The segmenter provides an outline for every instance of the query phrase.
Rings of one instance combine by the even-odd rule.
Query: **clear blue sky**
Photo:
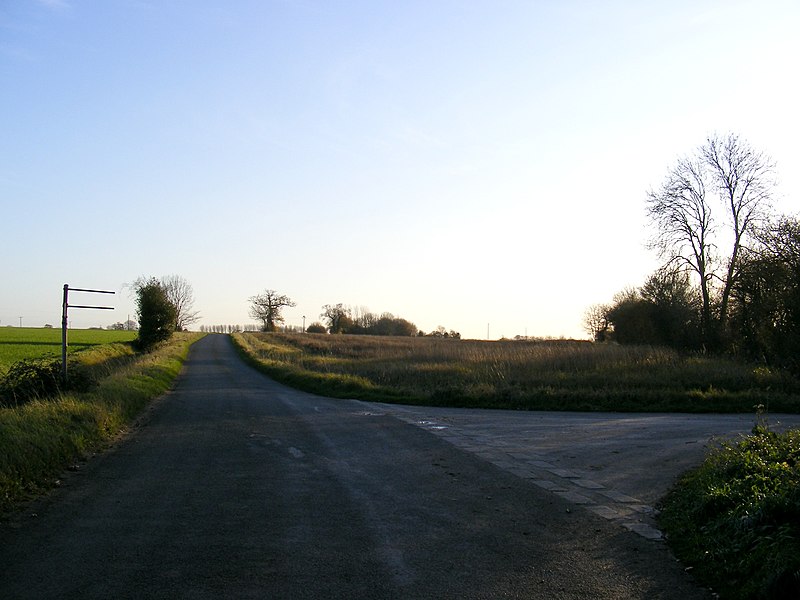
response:
[[[644,212],[645,191],[660,184],[669,166],[715,131],[737,133],[776,159],[781,182],[775,204],[779,212],[796,214],[800,206],[800,128],[797,65],[800,54],[800,4],[796,0],[643,2],[471,0],[378,1],[258,0],[221,2],[201,0],[0,0],[0,217],[2,224],[0,326],[60,324],[61,285],[117,290],[115,312],[72,310],[72,327],[106,325],[136,312],[126,284],[140,276],[178,274],[192,283],[203,324],[248,324],[248,297],[270,287],[295,299],[297,307],[284,312],[288,324],[316,321],[323,304],[344,303],[404,317],[428,332],[440,325],[474,338],[527,335],[586,337],[580,326],[584,309],[627,286],[640,285],[658,262],[644,247],[649,234]]]

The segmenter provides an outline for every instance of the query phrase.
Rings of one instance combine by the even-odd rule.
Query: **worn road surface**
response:
[[[226,336],[210,335],[195,344],[175,389],[157,402],[136,430],[111,450],[66,476],[60,488],[0,526],[0,598],[578,598],[707,598],[707,593],[695,585],[657,537],[648,513],[650,484],[628,484],[614,472],[615,456],[623,466],[628,437],[611,450],[607,445],[569,452],[556,424],[567,422],[571,415],[529,414],[526,422],[501,411],[472,412],[388,406],[322,398],[289,389],[250,369],[239,360]],[[609,423],[596,439],[614,438],[614,425]],[[574,431],[598,430],[586,419]],[[503,439],[503,419],[510,434]]]

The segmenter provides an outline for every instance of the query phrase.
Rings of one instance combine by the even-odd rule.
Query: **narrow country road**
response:
[[[708,597],[689,578],[661,542],[649,540],[494,463],[392,413],[361,402],[328,399],[292,390],[272,381],[240,362],[227,336],[210,335],[195,344],[174,390],[157,402],[139,428],[115,448],[65,477],[63,487],[0,527],[0,598],[349,598],[674,598],[684,600]]]

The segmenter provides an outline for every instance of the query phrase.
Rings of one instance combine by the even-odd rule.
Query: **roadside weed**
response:
[[[800,597],[800,430],[791,430],[782,434],[770,431],[761,415],[751,434],[736,442],[722,442],[709,455],[701,466],[685,475],[679,483],[665,498],[659,520],[673,550],[684,563],[692,567],[698,579],[709,585],[727,599]]]

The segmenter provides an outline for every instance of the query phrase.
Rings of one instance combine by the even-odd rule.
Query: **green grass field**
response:
[[[50,357],[57,358],[61,356],[61,328],[32,328],[2,327],[0,331],[0,375],[6,372],[13,363],[24,359]],[[68,331],[68,351],[71,353],[99,345],[117,342],[129,342],[136,338],[136,331],[121,331],[86,329],[73,329]]]

